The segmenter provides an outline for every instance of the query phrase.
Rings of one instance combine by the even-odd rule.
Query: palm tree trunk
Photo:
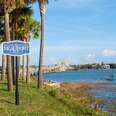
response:
[[[22,80],[25,80],[25,56],[23,54],[22,59]]]
[[[44,46],[44,14],[41,13],[41,37],[40,46],[40,50],[39,63],[39,67],[38,80],[38,88],[42,88],[43,86],[43,60],[44,56],[43,58]]]
[[[7,63],[8,69],[7,67],[8,71],[8,78],[7,76],[8,82],[8,91],[13,91],[13,85],[12,81],[13,83],[12,78],[12,74],[11,61],[11,56],[7,56]],[[9,13],[7,12],[5,12],[5,36],[7,41],[10,41],[10,34],[9,21]]]
[[[2,75],[1,80],[4,81],[5,79],[5,60],[6,60],[4,55],[2,55]]]
[[[30,78],[29,65],[29,55],[26,55],[26,62],[27,60],[26,67],[27,71],[26,76],[26,83],[29,83],[30,82]]]

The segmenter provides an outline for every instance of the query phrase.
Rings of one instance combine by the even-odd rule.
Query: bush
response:
[[[58,97],[59,95],[59,91],[56,89],[51,89],[53,90],[49,90],[48,92],[50,96],[54,97]]]

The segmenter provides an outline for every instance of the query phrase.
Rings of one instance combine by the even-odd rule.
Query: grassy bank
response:
[[[82,105],[76,101],[75,101],[71,99],[69,94],[67,93],[65,93],[65,94],[58,89],[48,87],[44,87],[44,89],[38,90],[36,87],[36,83],[33,79],[30,85],[25,84],[24,82],[20,81],[20,104],[19,106],[15,106],[15,102],[14,93],[11,93],[7,92],[7,87],[5,82],[0,82],[0,116],[107,116],[107,114],[87,108]]]

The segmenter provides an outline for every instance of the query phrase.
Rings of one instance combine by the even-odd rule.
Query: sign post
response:
[[[25,42],[17,40],[18,41],[15,41],[3,42],[2,47],[2,51],[4,55],[16,56],[16,82],[15,97],[15,104],[18,105],[19,105],[20,101],[19,103],[19,87],[18,83],[19,73],[19,60],[18,62],[19,58],[17,57],[24,55],[28,55],[30,52],[30,44],[27,42]]]
[[[15,104],[18,105],[19,105],[19,88],[18,84],[19,72],[19,66],[18,62],[19,64],[18,57],[17,55],[16,57],[16,83],[15,96]]]

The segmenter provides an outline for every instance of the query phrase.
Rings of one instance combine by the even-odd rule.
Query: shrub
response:
[[[59,91],[56,89],[51,89],[53,90],[49,90],[48,92],[50,96],[54,97],[58,97],[59,95]]]

